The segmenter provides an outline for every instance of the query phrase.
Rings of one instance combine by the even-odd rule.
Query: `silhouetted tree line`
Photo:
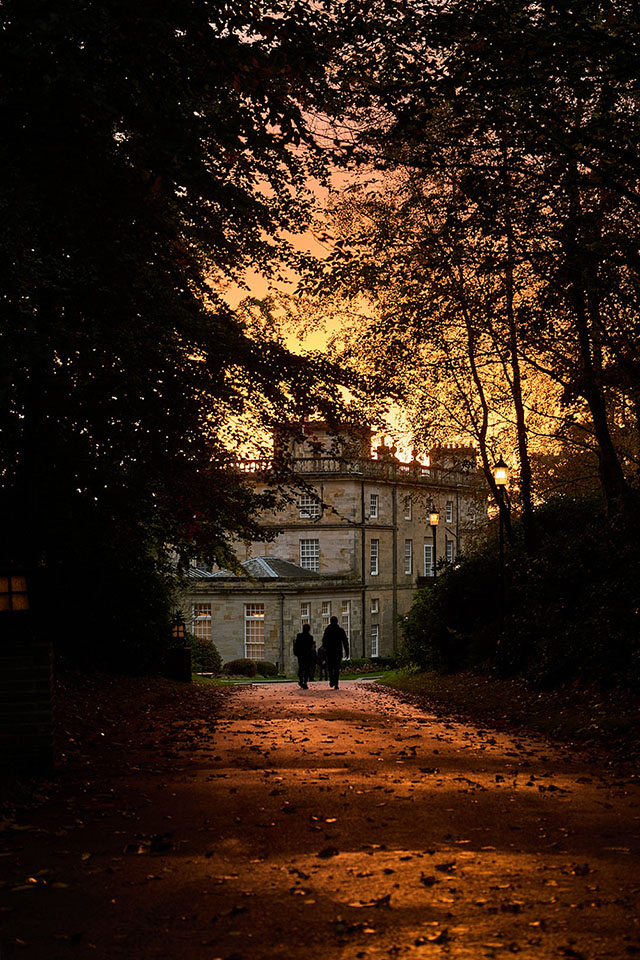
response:
[[[499,555],[496,539],[490,540],[454,565],[442,568],[434,585],[419,591],[407,618],[403,620],[403,661],[427,669],[451,671],[473,669],[525,676],[538,687],[552,687],[575,680],[585,683],[620,684],[637,689],[640,681],[640,590],[640,520],[604,524],[599,499],[577,501],[569,498],[555,498],[535,511],[539,547],[534,558],[527,553],[521,523],[514,524],[514,542],[507,554],[505,608],[501,612],[498,593]]]
[[[377,0],[306,4],[291,0],[223,4],[212,0],[104,2],[9,0],[3,5],[0,56],[1,165],[0,490],[1,556],[40,570],[39,610],[66,650],[126,652],[142,666],[156,659],[155,644],[167,633],[175,581],[173,559],[200,554],[229,566],[233,538],[257,539],[256,509],[273,503],[278,491],[260,498],[227,469],[254,426],[294,421],[314,407],[337,414],[336,380],[347,380],[346,366],[366,368],[370,395],[407,402],[417,434],[436,428],[476,439],[490,489],[494,456],[512,453],[518,476],[514,497],[528,556],[539,548],[533,442],[593,453],[607,516],[634,518],[640,412],[638,208],[640,204],[639,14],[635,3],[458,0],[422,3]],[[300,261],[310,271],[307,289],[369,301],[375,308],[331,364],[292,357],[279,340],[228,307],[221,292],[253,268],[271,276]],[[320,266],[297,256],[285,234],[305,230],[314,209],[310,178],[326,179],[329,163],[367,174],[371,182],[335,205],[328,235],[334,250]]]
[[[534,505],[552,484],[536,486],[532,454],[571,449],[576,456],[593,453],[608,516],[635,511],[640,439],[640,316],[639,305],[640,106],[636,94],[640,57],[640,17],[636,3],[457,0],[402,4],[380,1],[350,6],[356,38],[338,73],[351,94],[350,125],[335,150],[345,164],[370,174],[337,198],[326,224],[326,240],[334,248],[308,288],[365,302],[364,318],[342,342],[345,356],[367,369],[374,390],[387,389],[410,407],[418,437],[438,429],[475,439],[488,484],[498,502],[490,467],[501,453],[516,466],[516,501],[529,551],[535,551]]]
[[[290,2],[225,4],[207,0],[120,2],[7,0],[0,14],[1,211],[0,442],[0,559],[28,566],[38,576],[41,631],[58,639],[60,651],[142,668],[156,662],[169,629],[176,558],[199,554],[229,565],[233,537],[252,539],[261,536],[253,517],[273,496],[259,497],[228,469],[249,432],[256,441],[261,426],[297,419],[314,403],[331,412],[336,397],[332,370],[290,355],[281,343],[245,323],[226,304],[221,292],[250,269],[276,274],[292,255],[285,233],[303,230],[310,215],[309,176],[323,176],[323,157],[308,120],[320,101],[328,107],[326,71],[336,25],[324,6]]]

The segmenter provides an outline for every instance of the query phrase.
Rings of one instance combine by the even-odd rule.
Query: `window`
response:
[[[245,616],[245,654],[246,658],[254,660],[263,660],[265,656],[265,607],[263,603],[244,604]]]
[[[378,575],[379,571],[379,539],[372,539],[370,546],[370,575]]]
[[[445,514],[446,522],[450,523],[453,522],[453,501],[447,499],[446,504],[446,510]]]
[[[350,641],[350,631],[351,609],[351,600],[346,600],[341,602],[341,625],[345,632]]]
[[[323,630],[329,626],[331,614],[331,601],[322,601],[322,624]]]
[[[371,650],[370,657],[377,657],[379,654],[379,624],[372,624],[371,629]]]
[[[211,603],[194,603],[192,606],[192,626],[194,635],[199,639],[204,641],[211,642],[212,638],[212,610]]]
[[[434,575],[433,548],[433,544],[424,544],[424,576],[429,577]]]
[[[300,496],[298,501],[299,517],[302,519],[306,519],[315,518],[320,516],[320,504],[315,496],[306,494]]]
[[[370,605],[370,610],[371,614],[379,614],[379,598],[371,598]]]
[[[408,521],[412,520],[412,501],[411,497],[405,497],[405,512],[404,519]]]
[[[320,555],[318,539],[303,539],[299,541],[300,551],[300,566],[305,569],[317,572],[319,571],[319,559]]]
[[[404,570],[405,574],[413,574],[413,542],[410,538],[405,540],[404,555]]]
[[[310,602],[301,602],[301,613],[300,611],[301,626],[307,623],[310,624],[311,610],[310,611],[311,606]]]
[[[452,563],[454,559],[454,544],[453,540],[447,539],[445,541],[445,551],[446,559],[447,563]]]
[[[369,519],[377,519],[379,515],[379,498],[377,494],[370,494],[370,498]]]
[[[28,610],[29,608],[27,585],[26,577],[22,575],[0,576],[0,611],[9,611]]]

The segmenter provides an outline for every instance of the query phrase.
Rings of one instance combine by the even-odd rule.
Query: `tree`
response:
[[[638,68],[638,13],[634,3],[533,4],[512,0],[497,4],[466,0],[445,4],[398,5],[380,0],[374,15],[353,4],[360,32],[357,57],[344,57],[343,82],[356,92],[357,142],[344,145],[343,158],[390,170],[403,166],[424,178],[446,174],[455,177],[465,198],[485,212],[480,228],[485,237],[507,239],[507,274],[514,259],[526,259],[541,286],[536,313],[538,340],[562,345],[547,352],[548,366],[564,382],[568,400],[583,399],[596,437],[603,494],[610,514],[623,510],[629,502],[629,472],[614,441],[611,395],[623,394],[634,407],[638,393],[637,315],[628,292],[638,287],[637,214],[640,163],[635,148],[640,130],[640,112],[634,92]],[[521,319],[514,315],[510,331],[520,333]]]
[[[334,403],[325,371],[290,355],[277,342],[261,342],[223,302],[223,285],[239,281],[248,267],[272,273],[291,254],[282,232],[302,230],[310,212],[309,175],[321,175],[322,161],[308,119],[319,100],[329,109],[325,65],[336,28],[326,7],[279,0],[230,4],[204,0],[85,3],[78,0],[56,0],[50,5],[10,0],[3,5],[0,42],[2,127],[0,201],[3,225],[0,259],[3,280],[0,337],[0,504],[6,554],[43,569],[41,605],[50,624],[60,621],[86,645],[104,645],[119,637],[162,632],[167,622],[168,546],[184,557],[197,551],[229,563],[232,537],[259,535],[252,515],[262,501],[227,471],[247,430],[242,419],[248,412],[268,425],[298,414],[301,402]]]
[[[527,327],[516,319],[529,307],[535,279],[529,267],[514,251],[515,240],[508,216],[492,238],[483,233],[483,209],[463,196],[455,178],[444,173],[423,178],[398,170],[381,184],[349,190],[332,210],[333,252],[321,266],[317,288],[325,299],[329,289],[344,293],[350,303],[367,296],[369,317],[361,313],[351,325],[346,322],[335,339],[346,359],[365,372],[374,395],[382,391],[397,398],[408,414],[414,438],[423,448],[454,438],[477,445],[480,461],[497,507],[501,500],[493,479],[493,465],[501,453],[512,452],[519,462],[518,495],[527,547],[534,550],[533,499],[529,450],[529,427],[550,431],[546,410],[550,393],[559,392],[549,377],[534,370],[523,355],[522,339]]]

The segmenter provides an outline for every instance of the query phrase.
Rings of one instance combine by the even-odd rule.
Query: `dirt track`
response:
[[[602,960],[640,955],[639,887],[640,793],[636,780],[621,779],[596,761],[575,760],[568,751],[545,743],[431,717],[363,684],[345,683],[337,693],[316,682],[308,692],[293,685],[242,687],[224,698],[223,715],[167,753],[153,751],[153,737],[114,769],[94,768],[86,778],[63,783],[24,822],[4,823],[2,862],[7,880],[0,894],[0,956],[55,960],[69,957],[257,960],[261,958],[478,958],[521,953],[524,957]]]

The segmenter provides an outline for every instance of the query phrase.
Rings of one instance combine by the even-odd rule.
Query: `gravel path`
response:
[[[639,888],[640,794],[636,778],[620,779],[611,769],[548,743],[431,717],[364,682],[346,682],[337,693],[316,682],[308,692],[286,684],[241,687],[223,698],[222,715],[178,742],[172,756],[156,756],[149,745],[118,770],[97,769],[41,804],[28,824],[5,824],[2,863],[9,867],[9,877],[0,893],[0,956],[55,960],[66,957],[255,960],[317,958],[481,958],[519,953],[528,958],[616,959],[640,954]]]

